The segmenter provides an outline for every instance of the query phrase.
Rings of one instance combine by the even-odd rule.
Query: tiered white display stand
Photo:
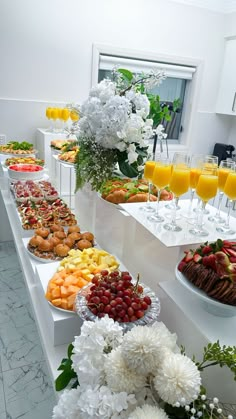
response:
[[[191,236],[188,231],[190,227],[185,218],[181,223],[184,231],[177,233],[166,232],[161,225],[150,224],[145,215],[139,208],[142,204],[125,204],[119,207],[109,204],[87,186],[76,194],[76,215],[81,228],[95,233],[96,240],[101,247],[118,257],[130,272],[135,276],[140,273],[142,281],[152,288],[157,294],[161,302],[161,313],[160,318],[170,330],[177,333],[180,344],[184,345],[188,354],[194,354],[201,359],[202,349],[208,342],[213,342],[219,339],[221,344],[236,345],[236,317],[226,318],[214,316],[203,309],[200,302],[192,294],[176,281],[174,270],[177,263],[182,257],[185,249],[192,248],[205,241],[198,237]],[[66,355],[67,343],[72,342],[74,334],[79,334],[80,320],[73,314],[60,312],[48,304],[44,297],[44,293],[46,285],[57,264],[44,264],[32,260],[26,250],[28,237],[22,229],[20,225],[15,206],[2,173],[1,192],[9,219],[25,279],[49,368],[53,379],[58,375],[57,368],[62,358]],[[204,383],[210,382],[210,394],[218,397],[225,402],[233,403],[236,399],[236,386],[233,382],[230,373],[226,370],[219,371],[215,368],[209,371]],[[206,221],[205,227],[211,232],[206,240],[212,241],[219,237],[214,226]],[[162,202],[161,214],[167,212]],[[181,201],[181,207],[186,208],[187,202]],[[215,213],[215,208],[210,207],[210,213]],[[236,229],[236,220],[232,224]]]

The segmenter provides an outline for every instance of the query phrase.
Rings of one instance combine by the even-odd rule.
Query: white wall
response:
[[[194,98],[192,117],[189,121],[188,142],[193,151],[211,152],[214,142],[228,142],[230,123],[214,113],[224,45],[225,15],[203,9],[176,3],[169,0],[99,0],[89,0],[85,2],[81,0],[42,0],[38,2],[30,0],[1,0],[0,27],[1,72],[0,85],[0,133],[5,133],[9,139],[33,139],[36,126],[46,127],[47,123],[44,113],[47,105],[73,101],[80,102],[86,98],[90,87],[92,51],[92,43],[107,44],[128,49],[148,51],[156,53],[195,59],[201,62]]]

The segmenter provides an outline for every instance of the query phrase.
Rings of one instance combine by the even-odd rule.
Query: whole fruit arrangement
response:
[[[125,271],[122,272],[117,270],[110,273],[106,270],[104,270],[99,274],[94,275],[90,289],[90,293],[86,297],[88,309],[94,314],[99,317],[104,317],[106,314],[116,321],[125,323],[137,321],[137,320],[142,318],[152,303],[151,298],[148,296],[143,295],[143,287],[139,283],[139,274],[136,284],[133,284],[131,275]]]

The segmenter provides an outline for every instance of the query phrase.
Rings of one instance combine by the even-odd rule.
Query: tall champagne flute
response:
[[[55,132],[57,131],[56,126],[56,121],[58,118],[58,108],[52,108],[51,113],[51,117],[54,122],[54,126],[53,131]]]
[[[234,167],[230,173],[228,174],[224,188],[224,194],[226,195],[229,200],[228,207],[228,211],[227,218],[225,224],[218,227],[216,229],[218,232],[230,235],[235,234],[235,230],[233,230],[230,226],[230,214],[233,203],[236,199],[236,166],[234,166]]]
[[[46,110],[46,116],[49,121],[53,120],[52,119],[52,115],[51,117],[52,108],[51,107],[47,107]],[[49,127],[46,131],[48,132],[52,132],[53,131],[53,127],[51,123]]]
[[[184,213],[182,215],[188,218],[195,218],[195,211],[192,210],[194,196],[199,177],[201,173],[201,169],[199,169],[200,164],[203,163],[205,155],[201,154],[194,154],[191,156],[190,169],[190,201],[189,205],[188,210]]]
[[[159,223],[164,221],[163,217],[159,215],[159,203],[162,189],[168,185],[170,181],[171,175],[171,164],[169,159],[163,159],[161,158],[160,160],[156,162],[152,178],[152,183],[157,187],[158,191],[158,195],[155,214],[148,216],[148,220],[150,221]]]
[[[213,165],[214,169],[218,167],[218,156],[212,155],[206,155],[204,158],[204,164],[206,164],[206,168],[211,168]],[[198,201],[197,206],[193,211],[198,213],[201,202],[201,200],[198,196]],[[205,208],[203,212],[205,215],[209,214],[209,210]],[[199,179],[199,175],[198,173],[198,177]]]
[[[182,230],[182,227],[176,224],[176,212],[180,196],[187,192],[189,188],[190,182],[190,174],[189,157],[187,154],[183,154],[181,158],[179,157],[173,161],[173,169],[170,181],[170,189],[174,196],[174,208],[172,214],[172,218],[170,222],[163,225],[166,230],[178,232]]]
[[[222,160],[218,169],[218,181],[219,199],[216,214],[212,216],[208,217],[208,220],[212,222],[223,223],[225,222],[225,219],[220,216],[220,210],[222,201],[224,194],[224,188],[228,175],[233,169],[235,165],[235,161]]]
[[[173,170],[173,164],[178,164],[179,161],[181,163],[182,161],[187,159],[189,165],[190,157],[187,153],[181,152],[175,152],[173,157],[172,164],[172,172]],[[173,210],[175,208],[174,197],[171,202],[165,205],[165,208]],[[177,205],[176,209],[178,210],[181,208]]]
[[[144,177],[148,182],[148,194],[147,201],[146,205],[142,205],[140,208],[140,210],[142,210],[146,212],[153,212],[156,210],[150,204],[150,197],[152,182],[152,177],[155,166],[155,161],[147,160],[144,167]]]
[[[68,120],[70,117],[70,110],[67,108],[63,108],[61,111],[61,118],[63,122],[63,126],[62,131],[65,132],[66,124]]]
[[[192,234],[200,236],[206,236],[210,233],[205,229],[203,227],[203,218],[205,207],[208,201],[216,196],[217,192],[218,184],[218,171],[217,167],[213,161],[212,163],[209,159],[205,159],[208,160],[204,162],[201,169],[201,174],[200,174],[196,189],[196,193],[201,200],[202,205],[199,211],[197,219],[197,225],[188,231]]]

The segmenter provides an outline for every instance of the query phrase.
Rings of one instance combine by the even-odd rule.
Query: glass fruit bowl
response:
[[[130,322],[123,322],[118,324],[124,329],[122,330],[126,331],[130,330],[135,326],[141,325],[142,326],[146,325],[150,325],[157,321],[159,316],[161,307],[160,306],[160,302],[158,298],[152,290],[144,284],[140,283],[143,288],[142,296],[148,296],[151,300],[151,304],[145,312],[144,316],[136,321]],[[86,296],[90,293],[90,289],[93,284],[91,283],[82,288],[78,293],[75,300],[75,310],[79,316],[83,321],[87,320],[91,321],[95,321],[98,316],[94,315],[90,310],[87,305]]]

